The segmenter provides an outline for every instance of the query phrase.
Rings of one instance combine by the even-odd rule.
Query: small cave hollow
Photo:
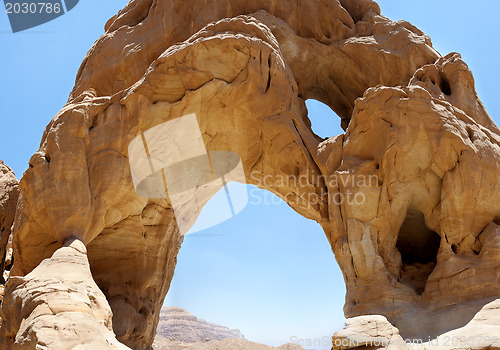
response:
[[[420,295],[424,292],[425,286],[428,278],[434,269],[437,261],[437,255],[440,245],[441,238],[438,233],[428,228],[425,223],[424,215],[420,211],[414,210],[408,210],[407,215],[399,231],[396,247],[401,255],[402,263],[402,268],[400,282],[412,288]]]
[[[443,93],[444,94],[450,96],[452,93],[450,84],[447,78],[443,75],[442,74],[440,84],[440,88]]]

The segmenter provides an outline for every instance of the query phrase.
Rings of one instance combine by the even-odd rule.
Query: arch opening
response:
[[[308,117],[311,123],[311,128],[314,133],[318,136],[325,139],[345,133],[341,126],[341,119],[329,106],[324,103],[314,99],[309,99],[305,101],[308,112]]]
[[[177,267],[163,306],[179,306],[197,317],[213,323],[240,330],[247,340],[277,347],[286,343],[321,343],[320,349],[330,349],[331,343],[324,341],[344,326],[343,306],[345,298],[345,286],[342,274],[334,257],[327,239],[319,224],[303,217],[270,191],[260,189],[255,186],[232,182],[228,184],[229,190],[246,188],[248,192],[248,205],[237,215],[216,225],[198,231],[198,226],[205,227],[204,221],[212,221],[218,215],[224,193],[223,188],[207,202],[192,229],[185,237],[179,253]]]

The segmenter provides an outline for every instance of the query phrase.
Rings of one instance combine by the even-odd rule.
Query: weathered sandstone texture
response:
[[[124,345],[117,341],[112,330],[112,312],[105,297],[93,280],[86,254],[86,249],[83,243],[77,239],[66,239],[65,245],[54,253],[51,258],[43,260],[35,269],[25,276],[10,276],[6,291],[6,296],[2,303],[3,309],[11,310],[9,314],[0,313],[2,320],[2,326],[0,335],[3,348],[16,349],[33,349],[37,348],[54,349],[99,349],[105,346],[110,349],[128,349]]]
[[[378,315],[372,315],[368,316],[359,316],[347,319],[344,329],[335,333],[332,337],[333,350],[342,350],[360,347],[365,347],[386,348],[391,350],[406,349],[406,344],[400,335],[398,329],[391,325],[384,316]]]
[[[128,148],[131,141],[157,125],[194,113],[207,151],[231,151],[241,158],[247,183],[262,187],[285,199],[300,215],[317,221],[323,228],[344,275],[347,288],[345,316],[382,315],[399,331],[400,336],[427,339],[474,322],[471,333],[483,328],[492,335],[500,335],[500,324],[481,313],[484,306],[500,297],[500,133],[476,95],[472,74],[458,54],[439,55],[426,35],[406,21],[393,22],[381,15],[377,3],[369,0],[254,1],[133,0],[106,24],[106,32],[91,48],[80,69],[68,103],[47,126],[39,151],[34,154],[20,184],[22,195],[15,217],[13,247],[14,264],[7,282],[0,334],[6,348],[29,341],[31,348],[44,346],[37,319],[39,302],[30,291],[35,287],[51,306],[61,297],[28,281],[54,281],[42,271],[56,259],[66,240],[75,238],[85,244],[92,276],[58,276],[61,282],[76,278],[94,292],[94,281],[105,296],[114,316],[111,323],[104,301],[93,304],[79,298],[74,319],[66,311],[62,313],[77,330],[81,314],[102,326],[99,335],[112,326],[118,340],[133,349],[150,349],[163,300],[169,288],[182,239],[169,198],[143,198],[135,192],[131,177]],[[339,115],[346,133],[324,140],[312,133],[304,100],[312,98],[325,102]],[[193,225],[201,208],[220,187],[201,186],[195,198],[187,196],[182,211],[185,226]],[[78,334],[50,331],[53,347],[81,338]],[[56,327],[59,313],[42,317],[43,327]],[[101,348],[112,347],[101,338],[95,337]],[[87,262],[83,247],[75,257]],[[34,322],[13,322],[21,317]]]
[[[498,332],[498,325],[500,321],[500,298],[485,305],[468,324],[463,327],[445,333],[436,338],[411,338],[403,339],[399,333],[398,329],[388,322],[385,317],[379,315],[359,316],[348,319],[344,329],[335,333],[332,338],[333,350],[343,350],[357,348],[384,348],[390,350],[429,350],[462,349],[474,350],[485,349],[495,350],[500,349],[500,338]]]
[[[488,302],[498,298],[500,291],[500,185],[500,139],[497,127],[491,122],[475,94],[472,76],[458,54],[452,54],[417,71],[407,87],[378,87],[368,89],[362,99],[357,100],[351,123],[343,137],[342,159],[335,173],[341,177],[377,174],[378,182],[373,181],[369,186],[359,187],[351,182],[338,190],[365,193],[366,201],[361,205],[347,203],[341,209],[343,227],[333,234],[334,251],[346,278],[347,292],[345,311],[347,316],[378,314],[386,316],[405,337],[436,336],[445,331],[463,326]]]
[[[13,256],[12,241],[13,237],[11,231],[15,215],[19,193],[18,181],[15,176],[13,171],[0,160],[0,302],[3,300],[5,283],[9,276],[9,273],[13,263]]]

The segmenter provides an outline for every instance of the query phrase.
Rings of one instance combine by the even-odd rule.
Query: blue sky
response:
[[[249,186],[249,205],[236,217],[217,226],[186,237],[180,252],[177,269],[165,304],[183,307],[198,317],[241,330],[249,340],[276,345],[295,339],[318,339],[343,326],[344,282],[324,234],[317,223],[304,219],[270,193]],[[45,126],[65,103],[73,85],[77,70],[87,51],[104,30],[104,23],[128,2],[124,0],[82,0],[73,10],[56,20],[23,32],[12,34],[1,3],[0,10],[0,121],[3,130],[0,139],[0,156],[20,177],[26,168],[30,157],[37,149]],[[494,0],[483,0],[479,3],[461,0],[420,1],[379,0],[383,14],[394,20],[403,19],[408,20],[431,36],[436,49],[443,54],[453,51],[459,51],[474,73],[479,96],[496,122],[500,123],[500,106],[496,103],[497,85],[500,75],[496,67],[500,53],[495,20],[488,19],[500,11],[500,4]],[[338,118],[324,105],[309,100],[308,105],[314,131],[325,138],[341,133]],[[217,214],[217,199],[213,198],[204,210],[199,221]]]

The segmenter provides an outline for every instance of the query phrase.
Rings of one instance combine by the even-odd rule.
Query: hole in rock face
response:
[[[475,140],[476,140],[473,129],[469,126],[467,126],[466,129],[468,136],[469,139],[473,144]]]
[[[436,259],[440,244],[440,236],[426,226],[424,216],[421,212],[414,210],[408,210],[407,215],[400,229],[396,246],[401,255],[402,263],[402,269],[400,282],[413,288],[419,294],[423,293],[427,279],[433,270],[436,264]]]
[[[323,138],[327,138],[338,135],[343,134],[344,130],[340,126],[341,118],[327,105],[321,102],[311,99],[306,100],[306,105],[308,112],[308,117],[311,122],[311,127],[314,133],[319,136]]]
[[[440,87],[441,91],[446,95],[451,95],[451,87],[449,83],[449,82],[445,76],[442,76],[441,78]]]

